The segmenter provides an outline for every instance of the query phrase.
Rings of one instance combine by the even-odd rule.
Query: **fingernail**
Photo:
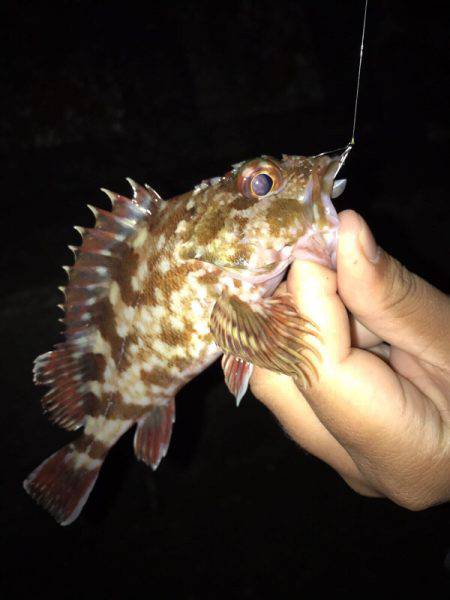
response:
[[[381,249],[377,244],[366,222],[362,219],[363,223],[358,236],[358,240],[362,250],[367,259],[371,262],[374,263],[378,262],[381,253]]]

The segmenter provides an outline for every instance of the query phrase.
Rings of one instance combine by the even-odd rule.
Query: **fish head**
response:
[[[335,266],[337,232],[339,220],[331,199],[341,194],[345,186],[345,180],[334,180],[341,164],[341,157],[322,155],[310,157],[284,155],[281,159],[265,156],[237,164],[225,176],[204,182],[197,190],[195,205],[197,218],[193,219],[188,238],[183,246],[184,258],[194,258],[208,262],[229,272],[235,277],[257,283],[280,275],[295,258],[305,258],[331,267]]]

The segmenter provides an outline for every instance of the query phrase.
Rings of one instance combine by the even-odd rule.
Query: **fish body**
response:
[[[313,324],[303,317],[287,295],[271,297],[294,257],[305,257],[333,266],[338,220],[330,198],[343,184],[334,181],[340,158],[284,156],[280,161],[266,156],[238,164],[224,176],[202,182],[194,190],[165,202],[148,186],[142,187],[130,180],[133,190],[132,200],[107,191],[113,206],[111,212],[93,209],[97,221],[93,229],[80,230],[84,242],[75,250],[76,262],[68,271],[69,283],[65,291],[65,341],[36,359],[34,369],[35,383],[51,387],[41,402],[51,421],[69,430],[84,428],[81,436],[43,462],[24,482],[26,491],[64,526],[77,518],[94,484],[108,451],[125,431],[136,424],[134,446],[136,457],[155,469],[167,451],[175,415],[175,393],[221,355],[225,381],[239,403],[245,392],[254,364],[296,377],[305,386],[314,375],[316,350],[309,340],[316,332]]]

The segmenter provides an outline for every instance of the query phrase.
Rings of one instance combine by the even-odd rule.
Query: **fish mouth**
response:
[[[315,166],[306,187],[303,202],[311,204],[314,215],[314,220],[312,225],[305,234],[300,237],[292,246],[287,246],[282,250],[282,260],[289,254],[292,260],[296,258],[315,262],[333,269],[336,268],[337,239],[339,226],[339,219],[332,200],[339,197],[344,191],[347,183],[347,179],[335,179],[342,165],[343,155],[331,157],[325,155],[317,158],[317,172]]]

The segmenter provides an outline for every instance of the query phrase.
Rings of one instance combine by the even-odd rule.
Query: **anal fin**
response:
[[[134,439],[134,449],[137,458],[153,468],[155,470],[167,452],[169,446],[173,424],[175,420],[175,403],[172,398],[167,405],[154,407],[151,411],[138,421]]]
[[[221,363],[225,378],[225,382],[229,390],[235,397],[237,406],[239,406],[241,400],[247,391],[249,380],[253,371],[253,364],[252,364],[228,353],[224,353]]]

